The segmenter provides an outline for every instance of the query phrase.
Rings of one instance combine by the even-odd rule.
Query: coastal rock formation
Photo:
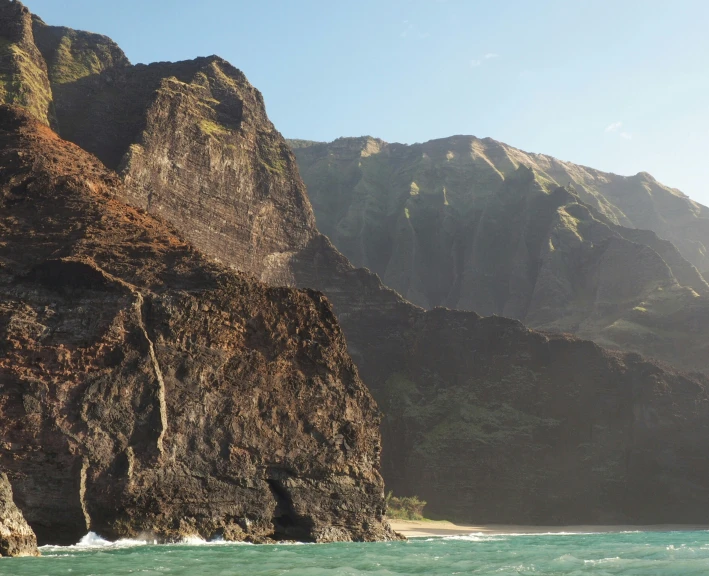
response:
[[[320,293],[268,287],[208,261],[161,222],[118,200],[127,194],[120,180],[91,155],[64,141],[19,108],[0,107],[0,306],[0,464],[12,479],[16,502],[42,543],[73,543],[90,529],[111,539],[150,533],[167,540],[193,535],[239,540],[287,539],[318,541],[387,539],[393,536],[385,522],[377,407],[359,378],[330,305]]]
[[[427,501],[427,515],[463,521],[520,524],[611,524],[702,523],[709,512],[704,502],[709,488],[709,458],[705,453],[709,413],[708,380],[702,373],[686,374],[631,354],[609,351],[575,337],[537,333],[514,320],[440,308],[427,311],[411,305],[394,292],[383,287],[375,275],[353,266],[324,239],[301,254],[297,266],[300,284],[318,284],[332,301],[348,339],[350,352],[384,414],[382,471],[388,489],[402,495],[417,495]]]
[[[387,536],[378,517],[381,485],[376,474],[376,435],[362,423],[378,423],[377,415],[349,360],[331,312],[335,310],[360,374],[384,410],[382,467],[389,487],[401,495],[418,494],[429,501],[428,513],[472,521],[521,522],[704,522],[707,501],[706,384],[703,376],[680,374],[632,355],[606,352],[590,342],[532,332],[517,321],[439,308],[425,311],[384,286],[376,274],[354,266],[318,230],[292,154],[268,120],[259,94],[236,69],[217,57],[179,63],[132,67],[121,60],[75,81],[75,97],[65,100],[55,91],[59,132],[117,170],[125,186],[110,180],[114,202],[127,201],[141,209],[128,212],[141,230],[167,222],[207,255],[272,285],[295,285],[324,291],[333,309],[318,294],[275,287],[262,296],[263,286],[200,260],[199,274],[190,273],[193,256],[178,257],[168,242],[122,240],[114,235],[117,215],[59,219],[78,238],[69,251],[50,248],[34,268],[14,273],[10,286],[21,279],[50,292],[6,326],[26,332],[16,350],[33,350],[47,325],[53,338],[107,326],[102,348],[80,362],[57,359],[51,376],[60,380],[97,365],[124,379],[142,374],[144,382],[126,387],[114,378],[83,388],[63,383],[54,394],[82,398],[80,415],[59,413],[44,398],[41,384],[30,394],[13,389],[16,410],[22,393],[29,395],[27,412],[70,431],[59,437],[48,427],[24,461],[51,469],[56,487],[59,474],[41,455],[50,447],[63,456],[65,494],[63,516],[85,529],[87,520],[111,534],[133,533],[144,521],[160,525],[166,535],[219,529],[209,518],[225,518],[221,529],[282,536],[314,510],[332,526],[361,526],[362,537]],[[671,244],[649,233],[621,227],[567,189],[539,184],[535,175],[517,167],[489,217],[508,202],[523,225],[526,206],[542,213],[559,244],[545,252],[546,292],[536,294],[542,312],[557,279],[565,307],[573,312],[576,292],[564,284],[576,275],[564,269],[578,254],[589,260],[587,282],[602,295],[588,300],[592,311],[615,306],[625,315],[625,301],[649,300],[652,282],[696,304],[658,313],[657,322],[685,317],[702,346],[704,281]],[[310,390],[335,382],[345,407],[317,413],[313,397],[301,400],[282,359],[295,358],[297,369],[309,377],[320,345],[337,359]],[[234,430],[228,422],[207,426],[209,406],[226,404],[266,425],[224,446],[223,438]],[[238,485],[239,501],[205,503],[199,498],[232,477],[253,479],[254,485]],[[276,312],[285,294],[314,309],[308,329]],[[123,498],[152,511],[149,519],[110,516]],[[77,327],[69,331],[41,316],[60,291],[64,322]],[[31,354],[17,366],[41,382],[48,360]],[[261,353],[260,364],[223,362],[234,346]],[[505,249],[520,251],[520,270],[530,263],[522,251],[527,243],[544,243],[531,230]],[[648,278],[617,277],[618,268],[642,258]],[[214,366],[238,376],[236,397],[226,396]],[[280,406],[292,404],[308,425],[282,424]],[[350,466],[340,483],[306,466]],[[349,381],[360,396],[353,418],[344,399]],[[104,189],[90,176],[99,165],[76,172],[76,180]],[[313,442],[323,451],[291,454],[294,446]],[[210,265],[219,272],[210,287],[200,283]],[[274,440],[284,429],[295,439],[284,448]],[[299,480],[282,480],[283,457]],[[408,183],[409,198],[421,197],[422,183]],[[184,393],[185,382],[199,382],[200,396]],[[141,302],[112,278],[119,278],[142,294]],[[219,327],[218,317],[226,311],[233,326]],[[56,53],[42,44],[45,61],[56,61]],[[31,483],[24,483],[23,502],[32,501]],[[42,141],[44,162],[51,166],[53,155]],[[12,200],[25,189],[14,185],[6,188]],[[163,416],[160,379],[165,383],[166,421]],[[181,517],[191,518],[183,528],[169,523]],[[19,283],[23,299],[35,291]],[[254,394],[255,373],[264,382]],[[187,502],[182,495],[195,492],[201,496]],[[7,233],[23,230],[8,221]],[[631,345],[644,346],[642,338],[632,337]],[[700,362],[696,348],[686,355]],[[227,302],[224,293],[243,295]],[[310,491],[297,482],[308,477]],[[242,467],[242,454],[254,466]],[[85,278],[77,286],[67,278]]]
[[[10,557],[19,556],[39,556],[36,537],[14,502],[12,488],[6,474],[0,474],[0,556]]]
[[[709,316],[709,284],[672,244],[650,232],[618,225],[629,220],[597,200],[593,206],[583,201],[576,190],[560,187],[550,176],[526,167],[525,160],[490,140],[470,142],[463,138],[431,143],[423,152],[366,138],[338,140],[330,146],[299,142],[295,149],[304,168],[321,228],[354,263],[365,265],[411,302],[428,309],[439,305],[516,318],[539,330],[572,333],[605,346],[638,352],[693,369],[709,370],[709,325],[699,320]],[[322,241],[293,156],[267,116],[262,96],[237,69],[216,56],[192,61],[131,66],[118,47],[105,37],[46,25],[35,17],[34,33],[53,80],[56,113],[61,135],[98,156],[107,166],[117,169],[127,184],[125,200],[171,222],[200,250],[269,284],[316,288],[326,293],[346,327],[355,301],[362,301],[359,286],[340,287],[339,276],[319,267],[314,277],[310,260],[316,252],[326,261],[338,260],[331,245]],[[77,69],[75,62],[92,62],[94,67],[69,74],[61,71]],[[348,328],[348,341],[355,355],[360,346]],[[71,46],[71,58],[62,46]]]
[[[285,142],[267,118],[261,93],[249,84],[242,72],[216,56],[183,62],[130,66],[120,49],[105,37],[49,26],[35,18],[35,36],[47,62],[54,89],[54,101],[60,134],[98,157],[108,167],[120,171],[128,185],[126,189],[131,203],[170,220],[180,219],[185,237],[197,247],[228,263],[238,262],[238,269],[260,276],[264,269],[279,271],[284,253],[304,247],[315,234],[315,221],[302,183],[291,176],[298,170]],[[94,67],[77,70],[76,62],[92,62]],[[66,45],[72,47],[71,58],[67,54]],[[281,278],[279,284],[288,284],[288,278]]]
[[[437,516],[465,521],[537,525],[702,523],[709,513],[709,458],[705,452],[709,418],[709,378],[700,374],[686,374],[648,361],[637,355],[606,351],[588,341],[531,331],[515,321],[497,317],[477,318],[468,313],[436,309],[419,318],[408,334],[410,347],[400,372],[390,374],[374,393],[386,416],[382,427],[385,446],[384,470],[388,488],[399,494],[417,494],[428,503],[427,510]]]

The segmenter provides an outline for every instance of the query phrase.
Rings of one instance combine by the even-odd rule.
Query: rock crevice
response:
[[[155,380],[157,384],[156,399],[158,406],[160,429],[156,442],[156,446],[160,456],[164,455],[163,439],[167,431],[167,410],[165,384],[162,371],[155,351],[155,347],[148,333],[148,329],[145,320],[146,316],[145,309],[148,304],[142,294],[138,291],[133,291],[136,298],[135,305],[136,315],[139,329],[144,337],[148,352],[155,376]]]

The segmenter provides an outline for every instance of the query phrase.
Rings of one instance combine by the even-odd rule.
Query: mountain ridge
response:
[[[509,151],[497,142],[466,138],[444,139],[418,146],[391,144],[364,136],[294,149],[313,206],[318,226],[350,260],[377,273],[387,285],[425,309],[442,306],[517,318],[536,329],[573,333],[606,346],[639,352],[685,367],[706,370],[708,334],[690,320],[704,315],[709,304],[706,279],[670,242],[653,231],[625,227],[607,216],[612,211],[587,202],[574,185],[563,187],[536,169],[511,160]]]
[[[662,222],[652,220],[649,215],[640,213],[633,206],[624,206],[628,214],[623,212],[623,206],[613,204],[620,198],[604,198],[603,188],[631,185],[640,188],[645,184],[655,188],[656,192],[675,197],[686,204],[689,210],[702,215],[704,220],[709,220],[709,209],[695,201],[678,189],[661,184],[645,170],[629,176],[619,175],[569,161],[560,160],[547,154],[527,152],[489,137],[481,138],[470,135],[454,135],[413,144],[391,143],[372,136],[342,137],[330,142],[299,141],[298,149],[359,143],[365,148],[369,140],[384,148],[401,149],[420,149],[425,153],[429,148],[444,147],[459,151],[465,147],[473,148],[475,143],[484,145],[481,153],[504,152],[511,161],[531,167],[560,186],[571,184],[577,187],[582,199],[599,210],[616,224],[656,231],[658,235],[676,243],[680,240],[679,247],[685,257],[700,270],[709,269],[706,249],[708,234],[706,230],[702,232],[701,247],[691,246],[682,240],[681,231],[674,226],[662,228]]]

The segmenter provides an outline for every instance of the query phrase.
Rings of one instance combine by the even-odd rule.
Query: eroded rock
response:
[[[359,377],[329,303],[319,292],[269,287],[207,260],[160,221],[117,200],[125,196],[121,181],[89,154],[64,141],[18,108],[0,107],[0,323],[0,462],[14,483],[16,501],[42,543],[74,543],[90,529],[110,539],[149,533],[164,541],[192,535],[256,541],[284,539],[311,541],[388,539],[394,536],[385,522],[377,407]]]
[[[14,502],[12,488],[6,474],[2,473],[0,477],[0,556],[10,557],[21,556],[38,556],[37,540],[35,535]]]

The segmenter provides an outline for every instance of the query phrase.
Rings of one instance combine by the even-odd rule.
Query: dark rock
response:
[[[23,556],[39,556],[36,536],[15,504],[13,498],[12,488],[7,477],[4,473],[0,475],[0,556],[10,557]]]
[[[154,136],[137,165],[129,149],[122,176],[141,196],[128,199],[169,220],[206,252],[270,282],[318,288],[328,296],[347,336],[349,349],[371,391],[386,409],[383,462],[387,483],[398,493],[420,494],[429,501],[429,513],[470,520],[521,522],[700,522],[705,513],[706,461],[703,451],[704,380],[664,371],[650,363],[647,368],[621,362],[608,366],[607,354],[588,342],[565,339],[572,353],[539,343],[545,339],[512,321],[483,320],[475,313],[437,309],[426,313],[383,286],[378,277],[365,269],[355,269],[326,238],[315,231],[290,152],[281,148],[283,170],[267,178],[256,155],[240,156],[241,174],[237,180],[231,176],[231,150],[250,149],[252,137],[239,129],[224,128],[216,137],[219,147],[208,146],[209,163],[190,162],[192,182],[198,182],[200,169],[208,186],[200,189],[200,209],[193,209],[195,184],[187,191],[190,202],[172,202],[170,183],[177,183],[183,168],[166,163],[162,149],[177,158],[197,157],[205,150],[201,141],[172,137],[173,132],[188,132],[200,119],[189,114],[147,116],[145,133]],[[681,446],[669,467],[663,453],[653,454],[627,429],[632,429],[635,410],[645,410],[645,404],[628,402],[617,409],[623,414],[608,421],[601,408],[578,422],[575,415],[584,405],[576,409],[565,388],[581,360],[589,366],[570,390],[582,389],[582,399],[607,394],[601,405],[611,405],[619,394],[627,394],[627,378],[649,397],[649,410],[661,412],[668,425],[650,429],[650,441]],[[233,192],[243,189],[269,207],[272,230],[305,230],[301,236],[276,235],[281,244],[268,240],[263,253],[223,247],[238,238],[258,239],[250,211]],[[616,469],[584,476],[588,468],[586,449],[566,449],[567,439],[583,437],[575,427],[609,427],[608,436],[599,440],[594,463],[642,452],[620,478]],[[605,267],[618,267],[616,253],[637,261],[645,252],[660,273],[671,279],[667,264],[652,251],[611,232],[597,241],[609,243],[600,253]],[[669,433],[680,421],[671,410],[674,401],[693,408],[688,436]],[[488,431],[480,428],[488,419],[504,439],[482,459],[477,445],[486,443]],[[659,371],[659,389],[666,389],[670,402],[653,404],[655,381],[644,376],[647,369]],[[547,461],[533,456],[524,462],[525,474],[521,476],[515,458],[528,447],[535,452],[540,443]],[[529,400],[538,396],[569,410],[569,421]],[[638,290],[633,282],[613,286],[613,274],[601,284],[609,294]],[[673,491],[674,480],[684,485],[685,470],[694,463],[699,467],[689,490]],[[452,413],[453,425],[449,425],[447,411],[468,406],[484,423]],[[218,240],[194,231],[193,218],[219,231]],[[263,118],[260,101],[251,101],[259,110],[248,112],[247,100],[239,100],[243,114]],[[653,505],[650,492],[661,485],[667,496],[662,505]],[[590,499],[577,498],[594,481],[599,481],[599,492]],[[447,477],[434,471],[443,463],[460,471]],[[474,384],[483,377],[487,394],[476,394]],[[495,349],[520,352],[519,361],[509,353],[498,358]],[[511,404],[516,384],[527,393]],[[477,440],[460,444],[461,429]],[[532,444],[522,441],[531,430],[538,435]],[[522,480],[534,471],[538,481],[528,485]],[[505,499],[517,503],[528,498],[525,507],[502,504]],[[430,437],[441,438],[425,453]],[[684,397],[685,381],[693,392]],[[536,381],[535,370],[547,375]],[[477,480],[465,481],[466,472]],[[638,496],[622,500],[628,492]],[[411,423],[421,414],[417,427]]]
[[[90,529],[110,539],[152,533],[164,541],[191,535],[243,540],[288,539],[315,541],[387,539],[394,536],[383,519],[384,497],[379,467],[379,413],[347,353],[345,341],[328,302],[318,292],[268,287],[207,260],[162,223],[116,199],[127,195],[118,177],[81,149],[62,140],[17,108],[0,107],[0,389],[0,463],[12,478],[17,503],[42,543],[74,543]],[[349,441],[346,449],[334,439],[345,430]]]

